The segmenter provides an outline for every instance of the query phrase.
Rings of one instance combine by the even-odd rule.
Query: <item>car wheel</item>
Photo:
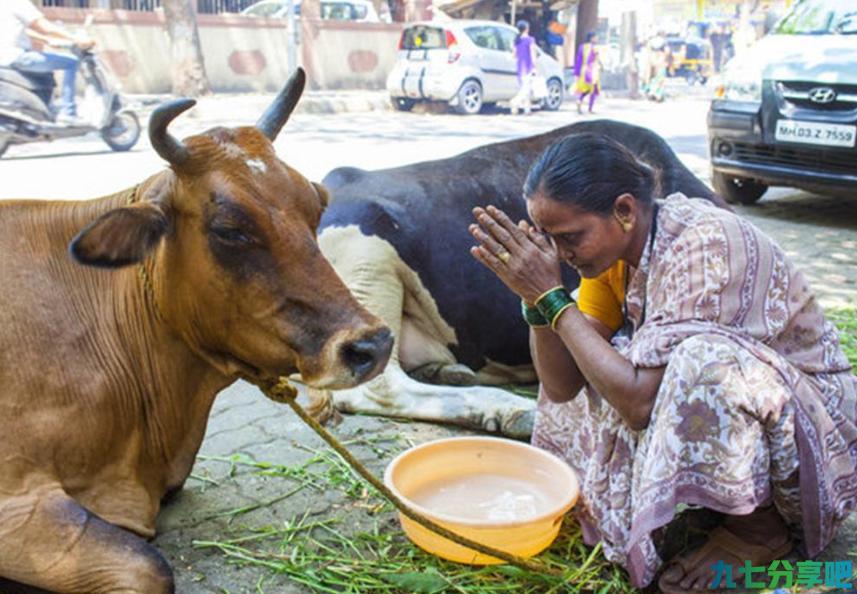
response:
[[[396,110],[404,112],[409,112],[415,107],[416,101],[409,98],[396,97],[392,98],[392,102]]]
[[[116,113],[108,126],[101,130],[101,136],[105,143],[113,150],[119,152],[129,151],[138,141],[141,131],[138,117],[134,112],[127,110],[123,110]]]
[[[478,114],[482,107],[482,87],[476,80],[468,80],[463,83],[457,95],[458,101],[454,108],[456,112],[463,115],[471,115]]]
[[[543,100],[542,104],[544,109],[550,111],[557,111],[560,107],[564,98],[564,91],[562,82],[556,78],[552,78],[547,83],[547,95]]]
[[[716,193],[730,203],[737,203],[747,205],[754,204],[763,196],[767,189],[766,185],[751,179],[730,176],[720,172],[715,171],[712,175],[712,182]]]

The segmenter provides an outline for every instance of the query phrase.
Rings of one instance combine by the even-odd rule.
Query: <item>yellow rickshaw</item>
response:
[[[668,76],[684,78],[691,85],[698,82],[703,86],[712,75],[713,67],[712,49],[710,44],[707,40],[696,38],[667,38],[666,41],[669,48],[669,55]]]

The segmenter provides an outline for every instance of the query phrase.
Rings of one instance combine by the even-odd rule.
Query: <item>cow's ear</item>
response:
[[[168,229],[169,225],[168,218],[158,203],[142,202],[109,211],[85,227],[71,242],[69,248],[71,255],[81,264],[99,267],[116,268],[140,262],[155,248]]]
[[[322,210],[326,209],[329,204],[330,200],[330,193],[324,185],[313,182],[311,182],[315,189],[315,190],[319,197],[321,204]]]

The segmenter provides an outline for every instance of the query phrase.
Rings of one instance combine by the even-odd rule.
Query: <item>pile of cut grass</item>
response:
[[[451,563],[428,554],[409,542],[401,531],[393,507],[349,468],[336,453],[326,449],[310,450],[311,456],[304,464],[290,467],[256,461],[239,455],[223,458],[204,458],[252,468],[257,474],[284,479],[284,496],[276,498],[278,502],[304,489],[338,492],[343,500],[333,513],[311,517],[307,515],[289,520],[280,525],[250,529],[234,538],[212,541],[194,541],[194,547],[218,549],[231,563],[265,568],[269,572],[256,586],[258,592],[277,592],[279,585],[288,580],[302,584],[311,592],[359,594],[377,592],[420,594],[458,593],[467,594],[573,594],[580,592],[627,594],[637,591],[628,584],[625,572],[605,559],[599,546],[591,548],[584,545],[579,527],[569,516],[556,542],[537,558],[548,566],[562,572],[561,578],[508,566],[475,567]],[[396,443],[392,448],[376,447],[385,438],[373,438],[378,458],[388,459],[407,446],[398,436],[386,438],[387,443]],[[237,518],[260,506],[233,509],[219,515]],[[360,439],[364,447],[371,440]]]

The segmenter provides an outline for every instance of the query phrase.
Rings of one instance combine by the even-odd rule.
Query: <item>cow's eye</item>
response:
[[[249,244],[253,243],[253,238],[237,227],[215,226],[211,230],[214,235],[222,242],[236,244]]]

